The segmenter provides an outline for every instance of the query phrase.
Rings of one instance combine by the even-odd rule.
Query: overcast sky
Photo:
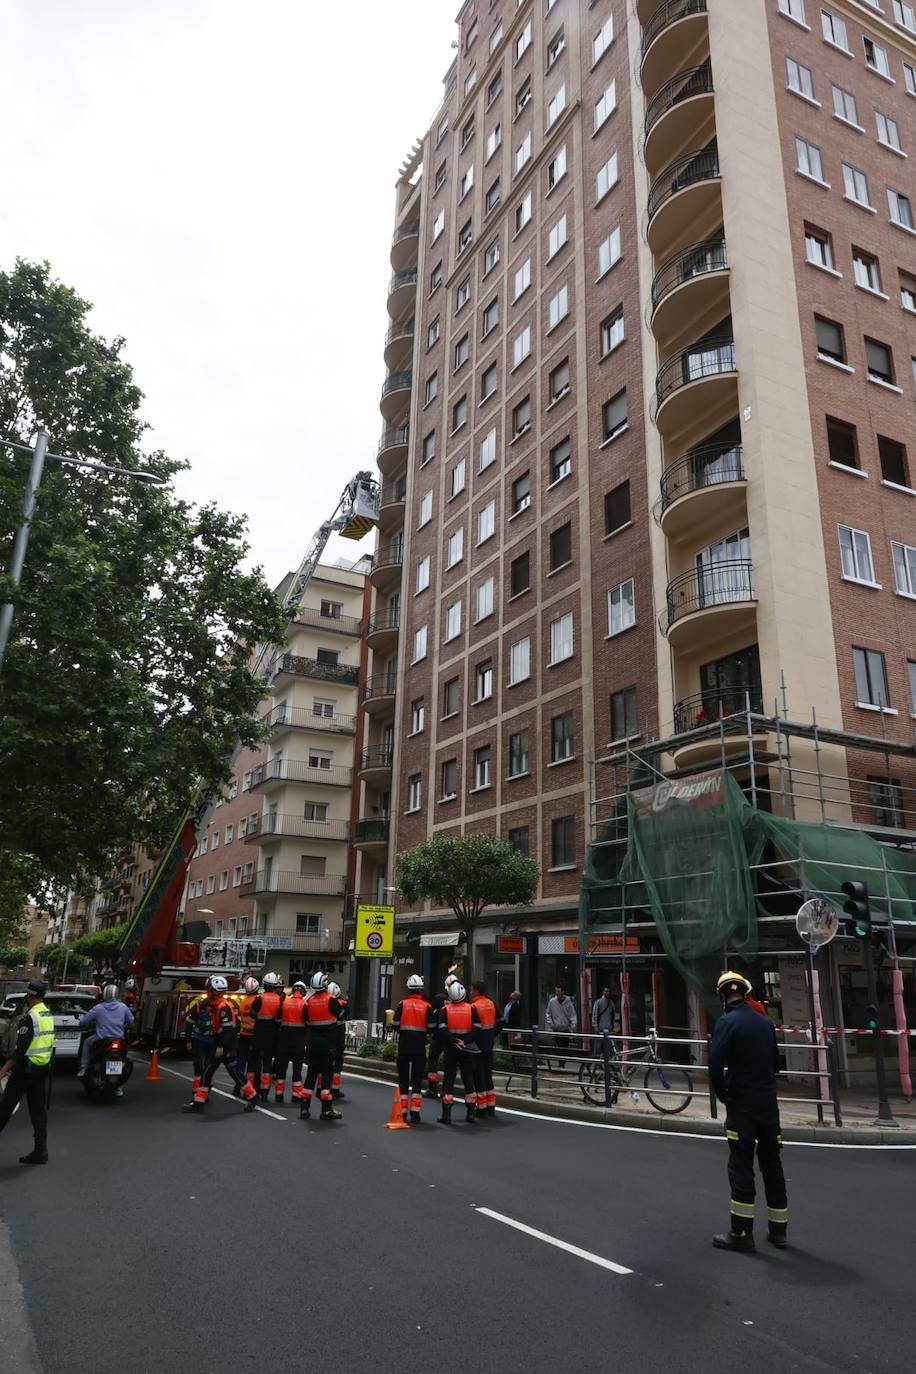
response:
[[[337,5],[319,0],[0,0],[0,52],[5,114],[0,144],[4,186],[0,206],[0,265],[10,268],[16,255],[49,260],[56,275],[94,303],[92,326],[105,335],[123,334],[152,429],[148,444],[191,461],[181,494],[247,514],[253,558],[274,581],[298,562],[316,526],[329,515],[345,482],[360,468],[372,468],[382,421],[378,410],[396,171],[440,102],[459,0],[357,0]],[[371,545],[342,544],[354,556]]]

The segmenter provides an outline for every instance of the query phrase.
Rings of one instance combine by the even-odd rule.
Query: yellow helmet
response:
[[[742,997],[748,995],[752,990],[752,985],[742,974],[733,970],[727,970],[720,975],[717,981],[716,988],[717,994],[721,995],[729,993],[736,993]]]

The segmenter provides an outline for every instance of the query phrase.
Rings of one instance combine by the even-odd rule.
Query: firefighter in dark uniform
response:
[[[291,1086],[291,1101],[302,1101],[304,1095],[302,1072],[305,1055],[306,1030],[303,1019],[306,987],[305,982],[297,981],[293,985],[290,993],[285,996],[281,1008],[276,1054],[273,1064],[275,1102],[282,1103],[284,1099],[286,1073],[291,1062],[293,1078]]]
[[[476,1117],[496,1117],[496,1099],[493,1076],[494,1046],[501,1024],[495,1003],[487,996],[485,983],[478,981],[471,984],[471,1005],[477,1012],[481,1024],[476,1039],[481,1054],[475,1058],[477,1102]]]
[[[427,1065],[427,1077],[426,1096],[437,1099],[439,1093],[438,1065],[440,1058],[444,1056],[448,1038],[439,1026],[439,1016],[448,999],[448,989],[453,982],[457,981],[456,975],[449,973],[446,977],[443,992],[434,995],[432,1004],[434,1013],[434,1030],[429,1045]]]
[[[238,1001],[239,1025],[236,1052],[236,1086],[233,1091],[233,1096],[240,1096],[246,1081],[246,1073],[255,1021],[252,1012],[252,1007],[260,988],[256,978],[250,975],[244,978],[241,988],[241,995]]]
[[[420,1123],[424,1071],[426,1066],[426,1051],[427,1035],[435,1025],[435,1012],[423,994],[424,981],[420,975],[414,974],[407,979],[408,996],[397,1005],[392,1022],[392,1028],[398,1036],[397,1069],[403,1120],[416,1123]]]
[[[480,1023],[477,1011],[467,1000],[466,988],[455,979],[448,988],[448,999],[439,1014],[438,1025],[445,1035],[444,1068],[442,1095],[442,1113],[438,1119],[441,1124],[451,1124],[451,1113],[454,1102],[453,1090],[457,1073],[460,1071],[465,1093],[466,1121],[474,1121],[476,1109],[475,1071],[473,1061],[479,1054],[476,1038]]]
[[[194,1077],[192,1083],[192,1100],[183,1107],[184,1112],[200,1112],[207,1102],[216,1070],[222,1062],[235,1083],[235,1054],[237,1034],[237,1017],[236,1008],[226,995],[228,988],[227,980],[218,974],[208,978],[206,995],[191,1002],[186,1009],[185,1037],[190,1043],[193,1056]]]
[[[729,1234],[713,1236],[714,1247],[748,1253],[755,1251],[753,1235],[755,1188],[754,1166],[755,1152],[764,1184],[767,1205],[769,1241],[778,1248],[786,1248],[788,1214],[786,1185],[780,1156],[781,1140],[776,1081],[780,1063],[774,1024],[747,1003],[751,985],[742,974],[729,970],[720,976],[716,989],[723,1002],[724,1013],[716,1023],[709,1054],[709,1074],[716,1095],[726,1106],[726,1134],[729,1146],[728,1172],[731,1189],[731,1213]]]
[[[246,1103],[246,1110],[254,1111],[258,1092],[263,1102],[268,1100],[277,1045],[280,1021],[284,999],[279,976],[274,973],[267,973],[263,978],[262,992],[255,997],[251,1005],[251,1013],[254,1023],[248,1060],[246,1082],[242,1090],[242,1095]]]
[[[307,1028],[307,1058],[308,1068],[304,1088],[304,1099],[300,1108],[300,1119],[308,1118],[317,1082],[320,1077],[321,1120],[339,1120],[341,1115],[334,1107],[332,1089],[334,1052],[340,1007],[338,1000],[329,994],[327,975],[318,971],[310,980],[311,994],[305,1002],[303,1015]]]
[[[23,1014],[17,1022],[15,1038],[7,1058],[0,1068],[0,1080],[4,1081],[5,1090],[0,1101],[0,1132],[5,1128],[21,1099],[25,1096],[33,1130],[34,1142],[33,1152],[18,1159],[21,1164],[44,1164],[48,1163],[47,1140],[47,1113],[55,1038],[53,1016],[43,1001],[48,986],[41,978],[34,978],[28,982]]]
[[[342,1088],[342,1073],[346,1043],[346,1024],[348,1013],[348,999],[343,996],[340,986],[335,982],[329,982],[328,989],[330,996],[338,1001],[340,1008],[335,1038],[334,1057],[334,1070],[332,1084],[332,1094],[334,1099],[338,1099],[344,1096]]]

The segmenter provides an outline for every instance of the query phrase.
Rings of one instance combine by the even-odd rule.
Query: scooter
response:
[[[133,1061],[128,1057],[126,1044],[123,1039],[102,1039],[93,1044],[90,1052],[89,1065],[81,1081],[88,1099],[112,1100],[123,1096],[123,1088],[133,1072]]]

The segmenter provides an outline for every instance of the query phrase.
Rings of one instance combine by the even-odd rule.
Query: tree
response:
[[[72,952],[78,961],[89,961],[97,974],[117,959],[124,938],[127,933],[129,922],[120,925],[92,932],[77,938],[72,945]]]
[[[246,571],[243,521],[210,505],[196,507],[176,497],[170,481],[186,464],[142,450],[141,394],[122,355],[123,339],[104,340],[88,328],[89,304],[51,276],[49,266],[19,261],[11,272],[0,273],[0,435],[26,443],[39,422],[51,432],[51,450],[153,472],[170,480],[165,488],[48,463],[39,496],[22,585],[13,595],[6,573],[0,573],[0,601],[15,601],[14,628],[3,671],[0,729],[0,889],[18,879],[20,890],[33,897],[49,885],[76,886],[109,869],[114,855],[136,842],[159,849],[196,793],[197,779],[223,784],[235,742],[254,743],[261,737],[255,714],[264,687],[250,667],[253,646],[283,639],[286,617],[259,570]],[[4,563],[19,513],[30,456],[0,445],[0,558]]]
[[[409,905],[428,900],[438,906],[446,906],[452,909],[467,937],[469,965],[473,976],[478,976],[474,937],[486,908],[496,906],[522,906],[530,903],[536,893],[539,875],[538,865],[499,837],[486,834],[472,834],[464,836],[439,836],[399,855],[396,864],[396,881],[401,896]]]
[[[0,967],[9,969],[24,965],[28,962],[29,952],[27,946],[9,945],[0,945]]]

